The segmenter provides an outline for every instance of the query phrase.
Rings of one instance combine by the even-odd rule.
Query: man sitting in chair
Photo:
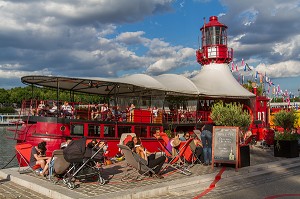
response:
[[[147,161],[147,166],[152,169],[155,173],[157,175],[154,175],[160,179],[164,178],[163,176],[159,174],[164,163],[166,159],[166,157],[165,156],[161,156],[157,158],[155,158],[155,154],[147,153],[147,151],[144,147],[144,151],[141,151],[139,147],[135,147],[135,145],[133,141],[129,141],[126,145],[134,152],[136,153],[142,158]],[[151,172],[150,175],[151,176],[152,176]]]

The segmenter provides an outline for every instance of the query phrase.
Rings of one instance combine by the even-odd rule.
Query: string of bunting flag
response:
[[[295,98],[296,97],[293,93],[286,90],[282,91],[279,84],[275,85],[272,81],[270,77],[268,77],[266,72],[260,72],[252,68],[242,59],[240,67],[239,68],[238,64],[233,61],[231,63],[231,67],[230,69],[232,73],[236,73],[237,75],[237,80],[241,85],[245,84],[245,76],[249,78],[247,79],[251,81],[251,82],[260,83],[263,88],[263,92],[272,100],[274,98],[282,98],[284,102],[288,102],[288,105],[290,105],[291,99]]]

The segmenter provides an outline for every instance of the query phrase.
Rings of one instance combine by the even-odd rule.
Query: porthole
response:
[[[66,129],[66,127],[65,126],[61,126],[60,129],[61,131],[65,131]]]

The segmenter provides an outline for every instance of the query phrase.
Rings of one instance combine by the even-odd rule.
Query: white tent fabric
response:
[[[43,76],[26,76],[21,79],[23,83],[53,88],[56,88],[73,91],[103,95],[145,96],[160,92],[172,95],[184,95],[213,97],[228,98],[248,98],[255,97],[255,95],[244,88],[235,80],[228,67],[227,64],[209,64],[211,65],[204,66],[198,75],[191,79],[189,79],[181,75],[173,74],[165,74],[157,76],[151,76],[144,74],[136,74],[119,78],[101,78],[97,77],[91,78],[75,78],[65,77]]]
[[[200,73],[190,80],[197,86],[198,90],[203,90],[208,94],[206,95],[220,97],[218,96],[231,97],[243,98],[246,97],[255,97],[255,95],[249,91],[239,84],[233,76],[227,64],[219,64],[211,63],[213,64],[203,66],[203,67]]]

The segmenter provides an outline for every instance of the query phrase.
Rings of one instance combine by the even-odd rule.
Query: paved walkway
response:
[[[47,179],[30,174],[18,174],[17,168],[13,168],[0,170],[0,198],[56,198],[60,199],[71,198],[131,198],[180,198],[180,196],[185,195],[185,198],[192,198],[200,192],[210,186],[213,181],[222,168],[216,166],[213,170],[211,166],[196,165],[191,168],[192,175],[186,176],[178,172],[170,171],[164,174],[165,179],[147,178],[137,182],[135,181],[127,183],[120,181],[126,167],[125,161],[121,162],[106,166],[103,171],[103,178],[108,179],[108,183],[102,186],[95,182],[76,182],[77,186],[74,190],[70,190],[62,183],[54,184]],[[230,167],[226,169],[221,178],[228,178],[245,176],[250,174],[262,174],[267,172],[267,169],[297,164],[300,159],[296,158],[290,159],[274,157],[273,150],[267,149],[261,149],[253,146],[250,150],[251,167],[240,168],[237,173],[235,169]],[[5,178],[9,175],[8,179]]]

